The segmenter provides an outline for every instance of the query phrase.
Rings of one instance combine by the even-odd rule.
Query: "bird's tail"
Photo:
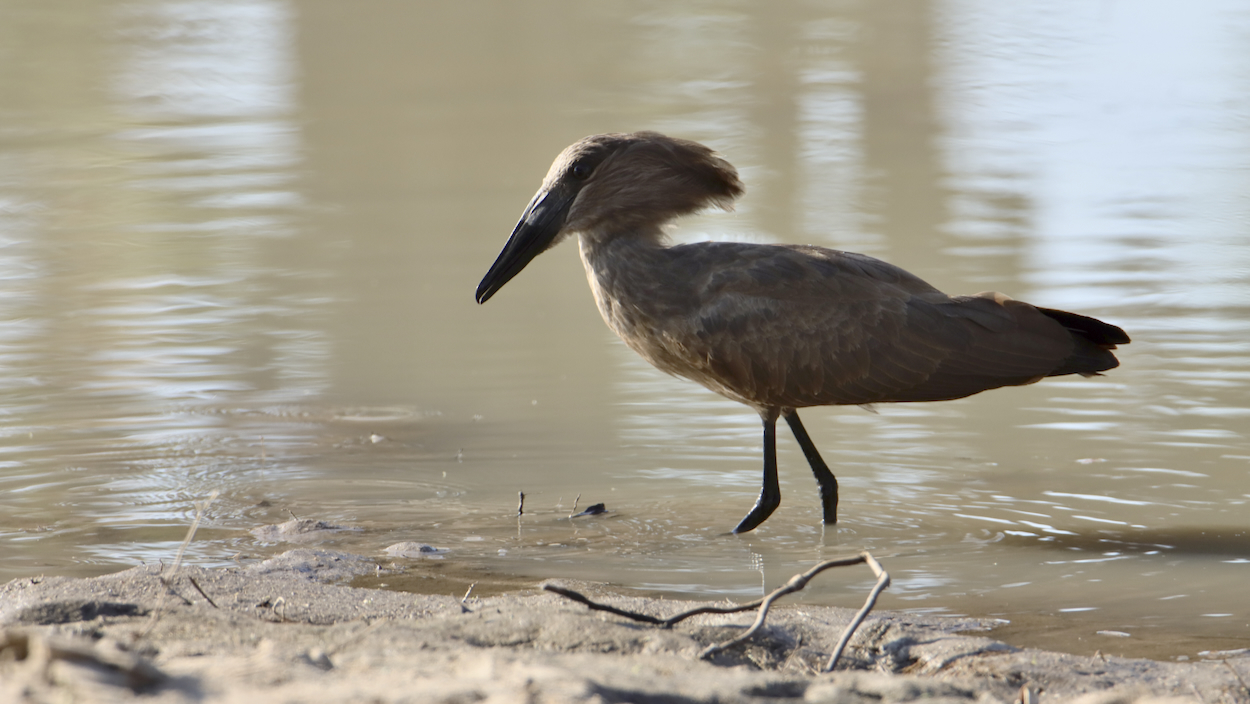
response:
[[[1065,311],[1038,307],[1037,310],[1062,325],[1078,342],[1077,351],[1049,376],[1055,376],[1075,373],[1084,376],[1094,376],[1100,372],[1117,367],[1120,363],[1111,352],[1120,344],[1128,344],[1131,340],[1123,329],[1094,318]]]

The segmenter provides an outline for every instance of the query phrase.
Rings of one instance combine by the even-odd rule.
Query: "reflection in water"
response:
[[[44,541],[91,542],[84,550],[102,561],[127,563],[167,553],[173,534],[151,526],[184,518],[191,499],[215,488],[245,485],[249,461],[229,452],[230,418],[207,406],[246,396],[251,404],[288,402],[325,389],[325,333],[308,327],[327,298],[304,296],[301,284],[278,286],[265,260],[274,239],[293,236],[293,211],[301,202],[292,185],[301,147],[288,118],[293,108],[293,66],[289,53],[290,14],[284,3],[153,2],[117,5],[90,37],[74,36],[98,48],[110,61],[98,67],[90,104],[79,109],[96,120],[85,134],[52,131],[58,149],[43,148],[37,139],[7,154],[21,160],[2,185],[5,199],[22,205],[4,211],[21,219],[4,233],[15,245],[4,248],[5,262],[33,275],[6,277],[6,320],[28,320],[28,325],[4,325],[7,379],[22,379],[25,389],[7,399],[8,452],[22,471],[14,479],[24,486],[8,500],[10,530],[33,531]],[[33,73],[10,75],[10,81],[66,88],[55,66],[24,60]],[[23,105],[19,123],[34,134],[42,129],[38,114],[55,106],[53,97]],[[40,552],[29,542],[10,568],[37,572]],[[42,514],[50,496],[70,515]],[[320,272],[306,269],[298,278],[318,277]],[[269,443],[281,447],[281,431]]]
[[[1160,554],[1168,550],[1193,555],[1210,555],[1224,557],[1228,563],[1245,562],[1244,558],[1250,557],[1250,529],[1202,529],[1198,528],[1148,529],[1143,526],[1132,526],[1130,530],[1101,530],[1084,534],[1062,531],[1060,536],[1047,542],[1030,544],[1061,550],[1072,549],[1094,552],[1101,552],[1107,557],[1126,558],[1133,554],[1150,555]]]
[[[208,565],[282,549],[256,543],[246,529],[298,515],[363,528],[327,544],[372,554],[406,539],[444,547],[460,575],[572,576],[680,595],[753,597],[820,559],[871,548],[897,577],[884,607],[1000,616],[1063,639],[1051,645],[1109,652],[1153,639],[1182,653],[1215,647],[1209,639],[1244,639],[1250,364],[1246,165],[1250,159],[1245,10],[1236,2],[1011,5],[974,0],[743,6],[716,2],[653,7],[558,4],[538,10],[382,2],[362,8],[280,1],[47,3],[13,0],[0,13],[0,302],[0,574],[90,573],[173,555],[196,500],[221,489],[190,555]],[[996,289],[1042,305],[1081,310],[1124,326],[1136,339],[1106,378],[1054,381],[956,402],[814,412],[804,421],[841,480],[848,513],[836,528],[822,528],[810,474],[792,441],[778,443],[785,504],[755,536],[725,536],[758,489],[759,421],[740,406],[649,368],[601,325],[572,250],[552,251],[512,292],[479,309],[470,294],[554,152],[585,133],[652,128],[712,144],[740,168],[749,191],[736,212],[688,219],[674,238],[807,242],[879,255],[954,293]],[[842,574],[810,588],[804,599],[857,606],[869,577]],[[581,504],[607,503],[607,515],[569,519],[577,495]],[[1093,638],[1102,629],[1134,634],[1109,645]],[[526,491],[526,517],[515,519],[516,491]]]
[[[158,262],[162,273],[116,278],[100,285],[124,301],[94,315],[131,341],[110,359],[114,368],[130,365],[132,372],[113,371],[113,383],[134,389],[149,385],[153,395],[167,400],[207,398],[220,391],[266,391],[269,402],[293,400],[325,388],[326,343],[319,331],[290,326],[310,323],[310,313],[327,300],[301,301],[297,291],[276,290],[264,274],[267,238],[293,236],[292,210],[302,203],[292,184],[300,159],[299,139],[291,120],[295,87],[289,7],[280,2],[184,2],[123,6],[118,11],[118,35],[127,50],[114,79],[115,108],[127,115],[130,126],[115,135],[130,156],[131,178],[125,187],[149,193],[156,211],[140,227],[154,249],[171,240],[178,242],[175,262]],[[246,339],[233,337],[246,329]]]

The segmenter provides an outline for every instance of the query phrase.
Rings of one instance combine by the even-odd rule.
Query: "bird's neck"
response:
[[[664,313],[659,309],[667,298],[678,293],[681,283],[670,279],[667,263],[669,249],[660,230],[656,228],[653,232],[627,234],[618,232],[606,237],[600,233],[582,233],[579,237],[579,247],[591,289],[604,320],[612,329],[625,339],[630,330],[654,320]]]
[[[656,271],[657,259],[661,259],[667,246],[663,233],[658,227],[635,232],[604,231],[589,231],[580,233],[578,238],[580,253],[588,275],[605,283],[619,278],[636,279]]]

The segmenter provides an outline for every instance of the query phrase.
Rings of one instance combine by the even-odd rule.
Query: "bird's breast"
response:
[[[724,396],[752,406],[760,405],[748,389],[724,374],[722,353],[709,337],[697,281],[666,257],[663,250],[616,252],[616,257],[583,245],[582,252],[590,286],[601,314],[607,324],[628,346],[661,371],[688,379]]]
[[[690,342],[695,334],[688,320],[694,296],[688,281],[681,281],[665,266],[660,249],[634,246],[608,246],[596,247],[583,244],[581,250],[589,284],[599,310],[606,324],[629,346],[655,366],[667,372],[686,376],[690,376],[691,356]]]

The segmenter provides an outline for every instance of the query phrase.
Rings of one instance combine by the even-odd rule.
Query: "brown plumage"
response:
[[[1121,328],[1078,314],[1036,307],[993,292],[951,298],[901,268],[867,256],[812,246],[708,242],[667,247],[662,229],[671,219],[712,205],[727,208],[744,191],[734,168],[704,145],[651,132],[589,136],[560,153],[501,253],[476,290],[482,304],[538,254],[571,234],[577,234],[590,285],[606,323],[624,342],[659,369],[686,378],[758,410],[764,424],[764,483],[758,502],[734,532],[752,531],[780,504],[775,451],[775,422],[786,418],[819,482],[825,523],[836,523],[837,484],[799,421],[796,409],[811,406],[949,400],[1000,387],[1033,383],[1045,377],[1069,374],[1093,375],[1119,365],[1111,350],[1130,341]]]

